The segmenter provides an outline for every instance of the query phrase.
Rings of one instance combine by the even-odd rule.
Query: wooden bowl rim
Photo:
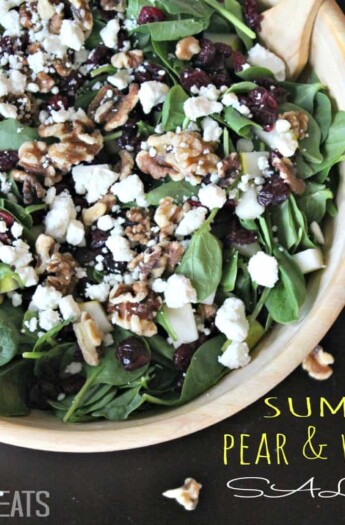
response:
[[[99,422],[77,425],[65,425],[50,414],[35,411],[27,417],[19,418],[0,418],[0,442],[40,450],[66,452],[102,452],[128,449],[160,443],[190,434],[212,425],[236,413],[266,394],[296,368],[332,325],[345,303],[345,258],[341,256],[345,251],[345,239],[341,240],[341,221],[338,217],[328,228],[331,236],[333,228],[338,232],[336,245],[330,244],[329,266],[324,273],[315,277],[300,321],[288,327],[277,327],[263,342],[255,352],[251,363],[246,368],[233,372],[209,391],[187,405],[144,418],[138,418],[123,422]],[[345,73],[341,73],[345,62],[345,17],[334,0],[326,0],[320,10],[316,21],[310,57],[312,65],[317,68],[317,62],[322,56],[322,48],[326,47],[336,65],[337,59],[343,67],[334,68],[335,82],[339,87],[330,86],[331,91],[341,109],[345,108],[345,101],[342,100],[340,87],[345,85]],[[345,217],[345,164],[341,168],[342,180],[337,199]],[[274,348],[279,344],[282,349],[277,352]]]

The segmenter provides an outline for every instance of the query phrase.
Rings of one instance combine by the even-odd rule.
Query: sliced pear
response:
[[[269,160],[269,152],[241,152],[240,155],[242,167],[243,174],[248,174],[254,177],[261,177],[263,172],[259,167],[260,163],[260,159],[264,159]]]
[[[213,43],[223,43],[228,45],[233,48],[231,49],[238,50],[240,49],[240,41],[239,37],[235,34],[220,33],[216,33],[204,32],[203,34],[205,38],[209,40]]]
[[[19,284],[18,284],[17,280],[10,276],[5,276],[7,277],[3,277],[0,281],[0,293],[6,293],[11,292],[19,288]]]
[[[89,313],[91,317],[95,322],[101,331],[106,334],[112,331],[113,327],[109,321],[103,308],[98,301],[94,300],[95,301],[90,301],[82,303],[79,303],[79,308],[80,306],[81,311]]]
[[[303,274],[306,274],[325,268],[324,258],[321,250],[317,248],[313,249],[309,249],[302,252],[296,254],[292,256],[293,259],[299,267]]]
[[[182,307],[174,309],[170,308],[166,308],[165,311],[166,316],[170,324],[174,330],[178,339],[172,343],[176,349],[183,344],[191,343],[198,339],[199,336],[191,304],[188,304]]]
[[[247,191],[241,193],[240,198],[235,211],[236,215],[241,219],[246,220],[253,220],[259,217],[263,214],[265,210],[264,206],[260,205],[257,199],[258,195],[257,190],[253,187],[249,187]]]

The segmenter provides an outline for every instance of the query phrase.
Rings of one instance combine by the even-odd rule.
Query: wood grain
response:
[[[311,280],[308,297],[299,322],[285,327],[276,327],[256,350],[250,365],[243,369],[233,372],[207,393],[183,407],[164,412],[158,415],[118,423],[106,422],[78,425],[65,425],[51,415],[37,412],[25,418],[0,418],[0,441],[28,448],[68,452],[97,452],[127,449],[150,445],[177,438],[205,428],[236,413],[264,395],[293,371],[330,328],[345,303],[345,237],[343,233],[345,217],[345,166],[342,164],[340,186],[337,198],[339,213],[335,220],[328,224],[326,230],[327,268]],[[328,85],[339,108],[345,109],[344,87],[345,83],[345,18],[334,0],[325,0],[317,18],[312,39],[310,62],[322,82]]]

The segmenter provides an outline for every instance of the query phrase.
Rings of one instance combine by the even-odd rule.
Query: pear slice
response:
[[[241,152],[240,156],[242,167],[243,174],[247,174],[256,177],[262,177],[263,173],[259,166],[260,164],[260,159],[264,159],[269,160],[269,152]]]
[[[114,329],[107,317],[103,308],[99,302],[95,300],[86,302],[82,303],[79,303],[80,310],[88,313],[97,325],[100,330],[105,334],[110,332]]]
[[[198,339],[199,336],[191,304],[188,304],[180,308],[165,308],[165,314],[169,323],[172,327],[176,334],[177,340],[173,342],[174,347],[177,348],[183,344],[191,343]]]
[[[298,253],[292,256],[293,259],[299,267],[303,274],[306,274],[325,268],[325,265],[322,251],[317,248],[309,249]]]

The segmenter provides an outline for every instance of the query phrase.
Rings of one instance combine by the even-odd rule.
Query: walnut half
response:
[[[333,374],[333,370],[329,365],[334,364],[334,357],[330,354],[324,351],[322,347],[319,344],[304,360],[302,364],[302,368],[307,371],[310,377],[314,379],[322,381],[327,379]]]
[[[170,499],[174,499],[187,510],[190,511],[195,510],[198,504],[199,500],[199,496],[202,485],[198,483],[195,479],[191,478],[186,478],[183,486],[178,488],[169,490],[164,492],[162,495]]]
[[[86,363],[91,366],[98,366],[100,359],[97,347],[101,346],[103,334],[97,326],[95,322],[87,312],[82,312],[80,322],[74,324],[73,327],[79,345]]]

